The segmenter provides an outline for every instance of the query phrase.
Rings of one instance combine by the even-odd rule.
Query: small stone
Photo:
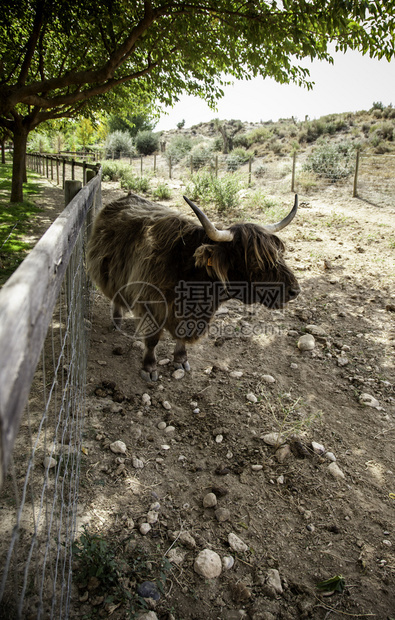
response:
[[[269,569],[267,572],[266,580],[266,584],[278,594],[282,594],[283,592],[280,575],[277,569]]]
[[[389,547],[393,546],[392,545],[391,541],[387,539],[385,539],[381,542],[385,545]]]
[[[323,337],[327,335],[327,333],[325,329],[321,327],[316,325],[311,324],[306,326],[306,331],[310,334],[314,336],[321,337]]]
[[[187,551],[183,551],[183,550],[177,547],[169,550],[168,554],[167,552],[167,557],[170,562],[179,566],[184,562]]]
[[[251,467],[252,471],[261,471],[263,469],[263,465],[259,464],[253,464]]]
[[[338,366],[343,367],[349,364],[349,360],[346,356],[342,356],[337,358],[337,362]]]
[[[263,375],[262,378],[263,381],[267,383],[273,383],[275,382],[275,378],[273,376],[269,375]]]
[[[295,363],[291,363],[290,366],[290,368],[294,370],[298,368],[298,365]]]
[[[243,376],[243,372],[241,371],[233,371],[231,372],[230,373],[230,377],[233,378],[238,379],[242,377]]]
[[[140,597],[153,599],[154,601],[158,601],[160,598],[160,594],[157,587],[155,583],[148,581],[141,583],[137,588],[137,592]]]
[[[207,494],[206,494],[204,498],[203,499],[203,506],[206,508],[213,507],[217,505],[217,498],[215,494],[211,492]]]
[[[284,475],[280,475],[277,479],[277,483],[282,485],[282,483],[283,485],[285,480]]]
[[[249,392],[246,397],[248,401],[252,402],[253,403],[257,403],[258,401],[257,397],[251,392]]]
[[[150,524],[146,522],[144,522],[140,524],[139,530],[141,534],[145,536],[148,532],[152,529]]]
[[[166,410],[170,410],[171,409],[171,405],[168,401],[164,401],[163,400],[162,405]]]
[[[170,445],[166,444],[164,444],[160,446],[162,450],[166,450],[164,451],[170,450],[171,446],[170,448]]]
[[[283,442],[283,440],[281,434],[276,432],[272,432],[262,436],[263,441],[267,444],[273,446],[280,446]]]
[[[170,434],[174,433],[176,429],[175,428],[174,426],[170,425],[165,428],[165,434]]]
[[[315,347],[315,339],[313,335],[309,334],[305,334],[299,338],[297,346],[302,351],[309,351],[314,349]]]
[[[212,579],[217,577],[221,574],[222,570],[222,564],[220,556],[215,552],[209,549],[205,549],[200,552],[195,560],[194,564],[194,568],[195,572],[204,577],[208,579]]]
[[[230,518],[230,511],[226,508],[218,508],[215,512],[215,516],[218,522],[225,522],[229,520]]]
[[[180,543],[189,549],[193,550],[196,546],[196,542],[195,540],[189,532],[182,532],[179,537]]]
[[[334,478],[340,479],[344,479],[345,477],[344,473],[341,470],[335,462],[333,462],[328,466],[328,470]]]
[[[326,452],[325,454],[325,458],[331,461],[331,462],[335,462],[336,460],[336,459],[335,455],[331,452]]]
[[[282,463],[291,455],[291,451],[290,446],[287,444],[277,449],[275,453],[275,457],[278,463]]]
[[[118,440],[109,445],[110,449],[113,453],[117,453],[124,454],[128,451],[127,450],[125,443],[119,440]]]
[[[169,358],[166,358],[162,359],[157,363],[162,366],[167,365],[169,364],[171,360]]]
[[[216,434],[215,441],[217,443],[222,443],[223,439],[223,435],[222,434],[218,434],[217,436]]]
[[[160,430],[162,430],[166,429],[167,426],[166,422],[162,421],[158,423],[157,428]]]
[[[241,540],[237,535],[233,533],[229,533],[228,537],[228,541],[231,548],[236,552],[244,552],[249,550],[248,545]]]
[[[325,449],[323,445],[316,442],[312,441],[311,445],[313,450],[315,454],[319,455],[323,455],[325,453]]]
[[[142,401],[143,405],[148,406],[152,405],[151,404],[151,398],[148,393],[144,393],[142,396]]]
[[[379,401],[369,394],[368,393],[364,393],[360,395],[359,401],[360,403],[373,408],[379,409],[380,407]]]
[[[222,559],[222,566],[224,570],[229,570],[233,567],[234,563],[234,558],[231,556],[224,556]]]
[[[151,510],[147,513],[147,523],[152,524],[156,523],[158,520],[159,516],[157,511]]]
[[[140,459],[135,456],[133,456],[132,459],[132,463],[133,467],[137,469],[141,469],[144,467],[144,463],[143,460]]]
[[[149,612],[141,612],[136,616],[137,620],[158,620],[158,617],[156,613],[152,611],[147,611]]]
[[[172,374],[173,378],[177,380],[178,380],[182,379],[185,375],[185,371],[182,369],[176,369]]]
[[[52,469],[56,467],[57,463],[57,461],[53,458],[48,456],[44,459],[43,464],[43,466],[47,469]]]

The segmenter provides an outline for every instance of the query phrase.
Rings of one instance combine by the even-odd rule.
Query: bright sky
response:
[[[237,120],[253,122],[276,120],[293,116],[300,120],[304,120],[306,114],[311,119],[334,113],[351,112],[371,109],[373,102],[380,101],[385,105],[395,104],[395,59],[390,63],[386,60],[374,60],[355,51],[344,53],[334,53],[334,65],[317,61],[304,64],[310,69],[311,78],[315,85],[311,91],[294,85],[281,85],[270,79],[257,78],[249,81],[238,81],[232,86],[226,88],[224,97],[219,101],[217,111],[211,110],[204,101],[198,98],[183,96],[173,108],[166,109],[167,115],[162,115],[154,131],[173,129],[184,119],[186,127],[217,118],[221,120]]]

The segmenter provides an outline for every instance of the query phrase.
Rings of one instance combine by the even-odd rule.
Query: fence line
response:
[[[228,173],[242,173],[249,182],[267,181],[273,190],[281,193],[287,191],[308,193],[321,190],[324,185],[330,186],[336,183],[341,184],[351,196],[360,198],[378,206],[392,205],[395,192],[395,156],[390,154],[378,154],[368,151],[356,150],[352,156],[346,154],[335,161],[328,158],[317,171],[307,170],[308,154],[296,151],[287,157],[272,158],[265,156],[255,156],[243,161],[235,154],[224,155],[205,151],[187,155],[180,159],[171,157],[169,153],[157,153],[147,156],[137,155],[133,153],[106,153],[108,160],[103,160],[103,166],[110,159],[129,166],[135,176],[154,176],[158,178],[183,180],[201,169],[209,170],[216,176],[222,176]],[[97,165],[41,154],[30,154],[35,170],[53,180],[55,175],[54,170],[62,164],[62,186],[66,178],[76,179],[79,171],[80,178],[84,181],[87,171],[97,169]],[[59,173],[56,182],[60,183]]]
[[[61,156],[37,153],[27,153],[27,166],[42,176],[44,176],[54,181],[64,189],[66,180],[81,180],[84,186],[87,180],[87,174],[88,170],[97,172],[98,168],[100,164],[90,164],[85,161],[78,161],[73,158],[68,158]],[[60,183],[60,178],[63,181]]]
[[[91,219],[89,215],[101,202],[101,170],[73,199],[6,283],[0,292],[0,352],[0,476],[3,484],[0,495],[2,519],[0,525],[0,617],[15,618],[67,618],[70,610],[72,545],[76,523],[86,376],[86,360],[89,329],[90,287],[85,270],[85,247]]]

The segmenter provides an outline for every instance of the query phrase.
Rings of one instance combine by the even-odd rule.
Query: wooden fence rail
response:
[[[28,398],[30,387],[61,285],[77,236],[89,210],[95,199],[96,192],[100,194],[101,170],[85,187],[83,187],[47,231],[0,291],[0,418],[0,487],[3,482],[23,411]]]
[[[48,178],[54,181],[64,189],[67,177],[72,180],[76,180],[76,169],[82,169],[82,176],[81,181],[84,186],[87,181],[87,171],[89,170],[97,172],[101,164],[86,163],[88,161],[78,161],[73,158],[69,158],[62,156],[37,153],[27,153],[27,166],[39,174]]]

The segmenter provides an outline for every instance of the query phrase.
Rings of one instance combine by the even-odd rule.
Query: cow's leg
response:
[[[113,302],[112,311],[112,319],[114,326],[117,330],[121,328],[123,315],[122,307],[115,302]]]
[[[155,353],[155,349],[157,345],[160,338],[160,333],[154,335],[146,337],[145,340],[145,348],[143,356],[143,367],[141,371],[141,375],[144,380],[149,381],[158,381],[157,361]]]
[[[190,371],[190,366],[187,359],[187,354],[185,344],[185,340],[177,339],[176,344],[174,351],[174,367],[177,369],[183,369],[186,371]]]

